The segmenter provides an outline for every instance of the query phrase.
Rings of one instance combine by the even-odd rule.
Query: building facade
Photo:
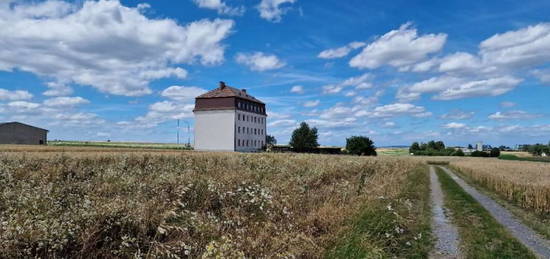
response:
[[[39,145],[43,145],[47,144],[47,136],[48,130],[17,122],[9,122],[5,123],[0,123],[0,144],[24,144]]]
[[[195,150],[212,151],[226,151],[255,152],[259,151],[264,147],[266,138],[266,108],[264,103],[250,95],[245,90],[227,86],[224,82],[220,82],[219,87],[195,98],[195,107],[193,111],[195,116],[195,133],[194,146]]]

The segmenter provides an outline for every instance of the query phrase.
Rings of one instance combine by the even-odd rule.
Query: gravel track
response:
[[[460,258],[459,243],[459,236],[457,228],[450,220],[444,207],[444,201],[443,194],[439,180],[433,166],[430,166],[430,180],[431,191],[432,213],[433,218],[432,223],[432,229],[433,233],[437,239],[435,246],[435,249],[430,257],[433,258]]]
[[[534,252],[539,258],[550,258],[550,241],[545,239],[517,219],[506,209],[487,196],[479,192],[453,173],[452,171],[447,168],[439,166],[448,174],[469,194],[475,199],[502,225],[517,239],[524,245]]]

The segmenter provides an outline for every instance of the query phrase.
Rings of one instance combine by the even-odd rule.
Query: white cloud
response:
[[[352,42],[347,45],[339,48],[332,49],[328,49],[323,51],[318,54],[318,58],[329,59],[340,58],[348,55],[352,50],[363,47],[367,44],[363,42]]]
[[[296,120],[288,119],[284,119],[282,120],[278,120],[268,123],[268,126],[271,127],[282,127],[295,126],[297,125],[297,121]]]
[[[441,116],[442,119],[455,120],[462,120],[471,118],[474,116],[474,112],[468,112],[456,109],[453,110]]]
[[[384,122],[382,125],[382,127],[387,128],[392,128],[396,127],[396,123],[392,121],[386,121],[388,122]]]
[[[64,89],[67,95],[67,84],[89,85],[102,92],[118,95],[136,96],[152,93],[148,85],[152,80],[168,77],[186,78],[187,72],[177,64],[199,63],[206,65],[218,64],[223,61],[224,47],[220,42],[230,34],[234,24],[232,20],[201,20],[182,26],[172,19],[149,19],[141,13],[143,6],[139,8],[131,8],[123,6],[117,1],[86,1],[82,4],[70,4],[65,2],[49,0],[42,3],[0,4],[0,50],[0,70],[12,71],[16,69],[37,74],[49,82],[54,89],[48,95],[63,95],[57,90]]]
[[[526,112],[526,111],[517,110],[515,111],[501,112],[497,112],[488,116],[489,119],[496,120],[510,120],[527,119],[531,119],[541,117],[541,115],[539,114],[534,114]]]
[[[51,124],[56,125],[61,124],[65,126],[69,125],[72,126],[93,125],[97,125],[102,124],[107,122],[96,114],[92,113],[80,112],[77,113],[58,113],[52,116],[56,120]]]
[[[88,100],[81,97],[57,97],[53,98],[47,99],[43,102],[45,106],[54,107],[67,107],[90,103],[89,102]]]
[[[16,101],[19,100],[28,100],[32,98],[33,96],[30,92],[23,90],[16,90],[12,91],[0,88],[0,100]]]
[[[268,117],[268,119],[284,119],[292,117],[288,114],[279,113],[271,111],[267,111]]]
[[[549,83],[550,85],[550,69],[546,69],[544,70],[536,70],[532,71],[532,74],[536,77],[543,83]]]
[[[509,31],[501,34],[497,34],[480,43],[480,54],[485,63],[496,66],[504,66],[512,68],[519,68],[527,66],[532,66],[544,63],[550,61],[550,23],[542,23],[513,31]]]
[[[236,62],[247,66],[254,71],[264,71],[278,69],[285,66],[286,64],[280,60],[277,56],[273,55],[264,54],[263,52],[255,52],[253,53],[238,53],[235,58]]]
[[[20,111],[20,112],[27,111],[36,111],[34,110],[40,107],[40,104],[31,102],[23,101],[12,101],[14,102],[10,102],[6,105],[10,108],[16,109]]]
[[[439,71],[444,72],[459,72],[463,70],[479,70],[482,66],[481,60],[477,57],[468,53],[462,52],[458,52],[447,56],[440,60]]]
[[[507,101],[504,101],[500,103],[500,106],[504,108],[507,108],[516,106],[516,103]]]
[[[352,77],[345,80],[341,82],[336,84],[332,84],[323,86],[323,93],[328,94],[335,94],[340,92],[345,88],[351,86],[358,90],[367,89],[372,87],[372,83],[369,81],[371,80],[373,76],[369,73],[365,73],[361,75],[356,77]]]
[[[460,129],[468,127],[463,123],[451,122],[446,124],[442,127],[449,129]]]
[[[425,108],[421,106],[417,106],[409,103],[396,103],[376,107],[370,112],[366,113],[368,117],[379,118],[385,118],[401,116],[405,115],[409,115],[415,117],[426,117],[431,116],[431,112],[427,112]]]
[[[194,98],[208,91],[205,89],[193,86],[170,86],[161,92],[161,96],[174,100],[183,101],[190,101],[194,100]]]
[[[320,100],[310,100],[312,101],[307,101],[302,105],[305,107],[315,107],[319,105],[320,104]]]
[[[294,86],[290,89],[291,94],[292,93],[302,94],[304,93],[304,89],[303,86],[299,85],[296,85]]]
[[[245,10],[246,9],[242,6],[238,7],[230,7],[225,3],[221,0],[193,0],[195,4],[196,4],[201,8],[216,10],[219,14],[240,16],[244,14]]]
[[[482,80],[466,82],[458,86],[449,88],[444,90],[434,97],[434,99],[439,100],[450,100],[473,97],[486,96],[498,96],[511,91],[523,80],[509,76],[504,76],[502,77],[493,78]]]
[[[484,96],[497,96],[508,92],[514,89],[522,80],[511,76],[504,76],[485,79],[475,80],[461,77],[443,76],[435,77],[416,83],[409,87],[402,88],[398,91],[397,96],[398,99],[404,101],[409,101],[418,99],[423,93],[437,93],[432,99],[441,100],[451,100],[465,98]]]
[[[447,34],[430,34],[419,36],[416,29],[412,28],[410,23],[402,25],[398,30],[393,30],[387,33],[365,47],[362,52],[351,59],[349,63],[351,67],[360,68],[366,68],[373,69],[384,65],[388,65],[396,67],[402,67],[414,64],[426,58],[431,53],[438,52],[442,48],[446,41]]]
[[[287,3],[292,4],[296,2],[296,0],[261,0],[260,4],[257,7],[258,10],[260,14],[260,17],[269,21],[274,22],[280,22],[282,18],[282,14],[283,16],[288,10],[288,8],[282,7],[280,6]]]

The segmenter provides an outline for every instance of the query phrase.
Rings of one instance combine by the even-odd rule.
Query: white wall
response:
[[[195,150],[212,151],[235,151],[235,145],[234,139],[235,129],[235,110],[214,110],[212,111],[195,111],[195,142],[194,146]]]
[[[262,147],[262,143],[265,144],[266,134],[266,116],[255,113],[238,110],[237,109],[235,117],[236,121],[235,126],[236,138],[235,143],[237,151],[246,152],[252,152],[260,150]],[[245,120],[247,115],[250,119],[249,121]],[[246,146],[246,141],[248,140],[250,145]],[[257,121],[255,123],[253,117],[256,117]],[[254,134],[254,129],[256,129],[256,134]],[[246,130],[248,128],[249,132],[248,134]],[[241,119],[238,120],[240,114]],[[240,134],[238,130],[240,126]],[[256,145],[254,145],[254,141],[256,141]],[[238,145],[240,140],[241,145]]]

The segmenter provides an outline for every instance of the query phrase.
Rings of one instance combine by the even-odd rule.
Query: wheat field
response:
[[[0,249],[5,257],[138,257],[180,258],[185,257],[321,257],[349,227],[347,222],[363,207],[378,203],[385,212],[387,206],[396,206],[393,199],[399,195],[409,172],[421,164],[417,160],[387,157],[381,158],[296,154],[252,154],[142,151],[124,152],[71,149],[56,150],[48,147],[44,152],[29,152],[32,148],[11,148],[0,152],[0,226]],[[387,211],[389,217],[395,215],[394,224],[403,218],[394,211]],[[409,220],[397,228],[402,229],[415,221]],[[379,238],[369,245],[376,248]],[[416,238],[402,241],[416,242]]]
[[[478,158],[469,158],[465,159],[455,159],[450,163],[457,168],[464,174],[477,183],[495,192],[505,199],[511,201],[524,208],[532,210],[539,214],[547,217],[550,216],[550,163],[544,163],[525,161],[509,161],[496,159]]]

